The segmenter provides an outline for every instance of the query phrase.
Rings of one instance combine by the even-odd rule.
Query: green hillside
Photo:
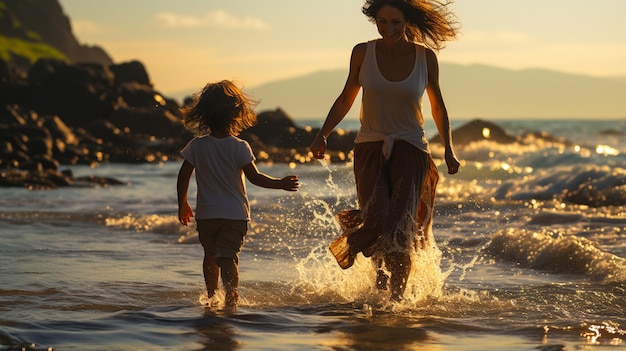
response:
[[[41,58],[52,58],[67,61],[67,57],[62,53],[49,45],[44,43],[35,42],[14,38],[10,38],[0,35],[0,58],[8,62],[20,61],[24,59],[32,64]]]
[[[5,1],[0,0],[0,58],[8,62],[20,63],[25,62],[31,64],[41,58],[50,58],[59,59],[67,61],[67,56],[48,44],[43,42],[40,35],[34,31],[28,29],[22,23],[9,9]]]

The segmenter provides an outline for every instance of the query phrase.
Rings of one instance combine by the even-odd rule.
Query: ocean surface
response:
[[[180,162],[138,165],[62,166],[78,176],[93,175],[118,178],[127,185],[104,187],[74,187],[36,192],[20,188],[0,188],[0,350],[462,350],[626,350],[626,121],[529,120],[525,121],[494,121],[513,135],[528,135],[524,144],[503,145],[484,141],[456,148],[463,165],[459,174],[450,177],[438,159],[440,174],[433,228],[437,249],[417,256],[405,301],[396,304],[388,302],[388,292],[375,290],[371,262],[360,255],[352,268],[341,271],[326,247],[341,232],[333,214],[356,205],[351,163],[260,164],[261,170],[277,177],[297,173],[303,185],[297,193],[248,186],[253,218],[241,258],[240,306],[233,311],[219,305],[207,305],[201,266],[202,253],[193,228],[178,224],[175,184]],[[346,121],[339,127],[356,128],[356,121]],[[437,131],[430,122],[426,130],[431,136]],[[433,154],[442,153],[433,145]],[[309,121],[314,127],[322,121]],[[454,128],[466,121],[455,121]]]

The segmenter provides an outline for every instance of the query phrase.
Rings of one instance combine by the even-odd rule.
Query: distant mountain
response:
[[[447,107],[452,118],[603,118],[626,118],[626,77],[600,78],[539,69],[511,70],[482,65],[464,65],[441,63],[440,72],[442,89]],[[274,109],[279,106],[294,118],[323,118],[342,89],[347,75],[346,69],[318,72],[298,77],[273,82],[249,88],[248,91],[261,101],[257,110]],[[352,118],[358,117],[359,96],[348,116]],[[428,99],[424,97],[425,113],[429,115]]]
[[[272,109],[280,107],[295,119],[302,118],[316,118],[325,117],[332,104],[339,94],[344,86],[347,75],[347,70],[332,70],[330,71],[322,71],[299,77],[272,82],[255,87],[248,88],[248,91],[256,98],[261,100],[257,110]],[[352,117],[358,117],[360,94],[349,115]]]

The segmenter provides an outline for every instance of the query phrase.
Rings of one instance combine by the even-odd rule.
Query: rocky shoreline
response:
[[[109,65],[93,64],[68,64],[59,60],[43,59],[38,61],[24,74],[20,74],[11,64],[0,59],[0,186],[22,186],[30,188],[51,188],[73,184],[77,180],[59,171],[60,165],[85,164],[95,166],[102,162],[133,163],[160,162],[180,159],[179,151],[194,136],[182,126],[179,103],[154,89],[144,65],[137,61]],[[259,112],[258,125],[239,135],[250,142],[261,162],[304,162],[310,160],[307,147],[318,130],[300,127],[281,109]],[[331,161],[347,160],[354,135],[334,135],[332,144],[337,150],[330,150]],[[116,183],[99,181],[96,183],[111,184]]]
[[[0,59],[0,186],[25,187],[31,189],[47,189],[78,184],[111,185],[120,184],[116,180],[93,177],[89,179],[75,179],[70,173],[60,171],[60,166],[81,164],[95,166],[103,162],[130,163],[149,163],[180,159],[179,151],[194,136],[182,126],[179,103],[154,89],[144,65],[138,61],[110,65],[94,64],[69,64],[58,60],[42,59],[31,66],[27,73],[19,73],[11,64]],[[298,126],[286,112],[279,109],[259,112],[257,125],[243,132],[240,137],[250,142],[259,162],[307,163],[312,160],[308,148],[318,129]],[[327,153],[330,162],[349,162],[356,132],[335,131],[328,137],[329,149]],[[455,138],[456,145],[483,139],[482,130],[488,122],[474,121],[465,125]],[[492,139],[510,143],[515,140],[496,125],[489,124]]]

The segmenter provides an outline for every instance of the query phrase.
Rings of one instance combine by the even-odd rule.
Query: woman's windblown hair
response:
[[[428,47],[437,51],[445,47],[445,42],[455,39],[458,33],[459,25],[454,14],[448,6],[452,4],[454,0],[447,0],[443,1],[435,0],[366,0],[364,5],[362,11],[370,20],[375,23],[377,14],[381,7],[388,5],[396,8],[403,13],[408,23],[406,35],[410,41],[423,44]]]
[[[242,131],[256,124],[257,118],[253,108],[257,105],[257,102],[245,94],[230,81],[224,80],[217,83],[210,83],[205,86],[201,92],[194,94],[192,104],[181,109],[183,116],[183,123],[185,127],[198,135],[212,134],[218,132],[227,133],[234,136],[238,135]]]

